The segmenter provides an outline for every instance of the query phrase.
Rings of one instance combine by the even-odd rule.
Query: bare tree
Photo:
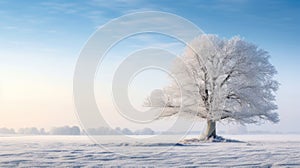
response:
[[[221,39],[215,35],[203,35],[196,38],[191,42],[182,55],[174,61],[171,71],[176,80],[171,80],[171,85],[162,89],[163,94],[153,94],[147,99],[146,104],[153,107],[161,106],[162,103],[156,103],[161,101],[166,107],[160,117],[167,117],[175,115],[182,111],[187,116],[194,116],[206,120],[207,124],[206,132],[203,134],[202,139],[210,139],[216,137],[216,122],[223,120],[234,121],[244,124],[247,123],[256,123],[262,120],[267,120],[275,123],[279,121],[278,114],[273,111],[277,109],[275,102],[275,94],[279,84],[273,77],[277,72],[273,65],[270,64],[269,59],[270,55],[265,51],[259,48],[255,45],[247,42],[238,37],[234,37],[231,39]]]

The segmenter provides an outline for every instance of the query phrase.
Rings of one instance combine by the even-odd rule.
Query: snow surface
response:
[[[163,137],[161,142],[146,143],[126,142],[122,142],[122,136],[102,136],[104,142],[98,145],[85,136],[2,136],[0,138],[0,167],[39,167],[43,166],[48,167],[71,167],[75,166],[100,167],[114,166],[137,167],[145,166],[156,167],[231,167],[235,166],[244,167],[300,167],[300,135],[224,135],[225,138],[235,139],[245,142],[241,143],[198,143],[185,145],[168,143],[168,136]],[[187,138],[193,138],[192,136]],[[113,153],[118,152],[119,154]]]

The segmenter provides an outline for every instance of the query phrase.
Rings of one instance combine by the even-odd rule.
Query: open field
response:
[[[300,167],[300,135],[225,135],[225,137],[244,141],[246,143],[207,143],[184,145],[183,146],[166,143],[166,139],[159,143],[154,142],[145,144],[132,142],[122,142],[122,136],[103,136],[103,144],[97,145],[85,136],[24,136],[0,137],[0,167],[14,167],[18,166],[22,167],[35,166],[67,167],[78,166],[96,167],[107,166],[140,166],[160,167],[173,166],[210,167],[230,167],[234,166],[247,167]],[[122,154],[130,152],[128,156],[117,154],[111,151],[116,151]]]

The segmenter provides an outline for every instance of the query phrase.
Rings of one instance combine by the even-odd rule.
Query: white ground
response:
[[[161,167],[230,167],[236,166],[245,167],[300,167],[300,135],[226,135],[223,137],[245,141],[247,143],[208,143],[194,144],[183,146],[166,143],[168,138],[162,140],[162,143],[147,143],[147,144],[131,142],[122,142],[122,136],[103,136],[103,143],[99,146],[92,142],[88,137],[82,136],[34,136],[0,137],[0,167],[38,167],[42,166],[49,167],[62,167],[85,166],[90,167],[125,166],[142,167],[140,166]],[[122,153],[131,153],[130,156],[116,154],[110,151]]]

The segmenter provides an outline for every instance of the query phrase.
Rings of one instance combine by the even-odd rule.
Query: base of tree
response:
[[[185,144],[203,143],[204,142],[227,142],[240,143],[244,143],[243,141],[228,139],[224,138],[220,136],[214,136],[216,137],[212,137],[208,139],[199,138],[185,139],[180,142],[180,143]]]

